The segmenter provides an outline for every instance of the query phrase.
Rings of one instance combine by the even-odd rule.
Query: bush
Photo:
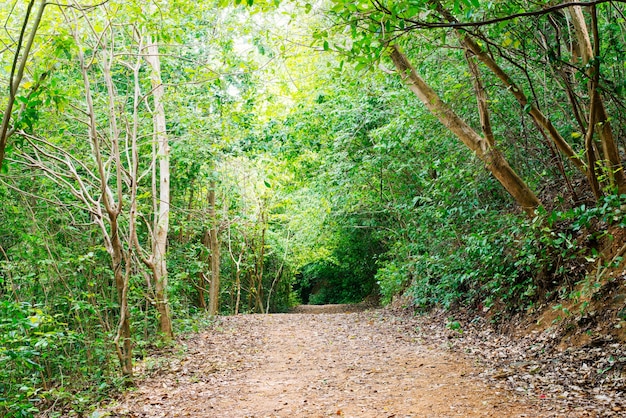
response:
[[[67,330],[67,324],[60,322],[58,317],[51,315],[44,306],[32,305],[25,302],[19,303],[3,300],[0,304],[0,379],[0,410],[6,417],[28,417],[38,412],[37,404],[48,397],[54,396],[54,389],[58,379],[63,379],[63,375],[70,376],[83,361],[77,358],[68,358],[68,349],[82,345],[80,336],[74,332]]]

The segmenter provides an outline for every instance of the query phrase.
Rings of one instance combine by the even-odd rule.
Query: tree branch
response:
[[[569,2],[547,7],[540,10],[518,13],[496,18],[473,22],[450,22],[446,23],[434,22],[426,22],[405,18],[401,18],[407,22],[413,23],[405,28],[405,31],[416,29],[449,28],[481,27],[512,20],[523,17],[540,16],[574,6],[579,6],[584,7],[589,6],[593,6],[606,3],[626,3],[626,0],[598,0],[587,2]],[[379,10],[387,13],[383,8]]]

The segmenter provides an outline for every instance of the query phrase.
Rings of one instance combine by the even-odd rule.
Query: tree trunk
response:
[[[159,317],[160,331],[167,340],[173,337],[173,332],[167,291],[168,277],[166,260],[167,238],[169,227],[170,193],[169,145],[166,129],[165,111],[163,105],[164,89],[161,79],[160,59],[157,45],[148,37],[146,46],[147,54],[145,58],[152,69],[151,79],[153,103],[154,107],[153,112],[154,140],[157,146],[157,152],[154,157],[159,166],[159,194],[158,211],[155,211],[155,217],[154,234],[152,246],[153,277],[155,289],[155,302]]]
[[[495,146],[495,139],[492,128],[490,114],[488,104],[488,98],[482,82],[480,71],[471,54],[467,49],[466,52],[466,60],[471,73],[474,79],[474,87],[478,108],[482,131],[485,138],[490,146]]]
[[[281,261],[281,263],[275,275],[275,277],[268,291],[267,301],[266,306],[266,313],[269,313],[270,305],[271,301],[271,297],[275,287],[281,278],[285,262],[289,253],[289,245],[291,236],[291,232],[289,229],[287,232],[287,239],[285,245],[285,251]]]
[[[484,162],[487,168],[505,188],[515,200],[527,213],[532,214],[537,207],[541,204],[539,200],[526,184],[513,170],[500,152],[485,139],[477,133],[438,97],[436,93],[416,72],[406,57],[400,50],[398,46],[392,45],[391,57],[398,72],[411,90],[416,94],[429,110],[433,114],[469,148]]]
[[[237,266],[237,269],[235,275],[236,298],[235,306],[235,310],[234,312],[236,316],[239,312],[239,308],[241,299],[241,278],[240,280],[241,272],[239,266]]]
[[[619,193],[626,193],[626,180],[609,118],[600,93],[597,89],[600,69],[600,61],[594,58],[600,55],[600,48],[599,33],[597,29],[596,11],[595,6],[591,6],[595,49],[592,44],[581,6],[571,6],[569,10],[581,54],[583,66],[588,68],[589,83],[590,110],[589,123],[593,126],[588,129],[588,136],[593,135],[593,130],[596,130],[600,139],[608,176],[612,185],[617,187]],[[587,146],[587,151],[593,151]],[[594,166],[589,168],[594,171]]]
[[[211,224],[211,229],[209,235],[209,243],[211,255],[211,281],[209,289],[209,315],[217,315],[219,311],[220,274],[220,251],[218,238],[219,228],[217,222],[215,202],[215,191],[216,185],[215,181],[211,181],[210,187],[208,195],[209,211],[209,216]]]
[[[204,310],[208,309],[207,308],[205,297],[205,290],[204,286],[206,280],[203,272],[199,271],[197,274],[197,278],[198,298],[197,303],[198,301],[198,307]]]
[[[530,102],[522,90],[513,80],[468,34],[456,29],[455,31],[463,47],[471,52],[496,75],[524,109],[528,109],[530,115],[541,128],[545,130],[559,150],[564,153],[573,164],[584,174],[586,174],[586,168],[584,163],[575,153],[571,147],[560,134],[549,119],[536,107],[534,103]],[[433,3],[446,20],[451,23],[456,23],[457,21],[452,14],[448,11],[437,1]]]
[[[118,201],[116,205],[112,194],[108,186],[109,176],[104,164],[100,147],[98,131],[90,81],[84,55],[83,49],[79,47],[78,54],[83,82],[85,90],[86,114],[88,118],[88,136],[91,142],[91,148],[97,168],[100,187],[100,200],[97,204],[98,223],[102,230],[106,249],[111,258],[111,264],[113,271],[119,307],[119,319],[116,335],[113,341],[123,376],[128,379],[132,378],[133,371],[132,358],[132,345],[130,325],[130,315],[128,307],[128,286],[129,258],[125,259],[118,219],[123,207],[121,184],[121,163],[119,153],[118,136],[114,111],[110,106],[110,120],[112,131],[111,145],[117,178],[117,195]],[[110,77],[110,63],[105,61],[103,66],[109,97],[109,102],[112,103],[113,99],[111,91],[112,87]],[[110,229],[108,233],[104,223],[100,204],[104,206],[108,219]],[[76,32],[73,36],[78,39]]]
[[[264,267],[265,246],[266,232],[267,228],[266,217],[263,207],[260,207],[261,235],[259,255],[256,261],[255,271],[256,275],[255,303],[258,312],[263,313],[267,313],[264,311],[263,298],[263,289]]]
[[[117,332],[114,342],[116,347],[116,351],[121,367],[123,376],[131,379],[133,374],[132,353],[132,343],[130,325],[130,316],[128,306],[128,281],[124,272],[123,266],[124,262],[122,244],[120,239],[116,215],[110,216],[111,234],[111,241],[109,251],[111,258],[119,304],[120,316]]]
[[[228,246],[229,254],[235,266],[235,284],[236,296],[234,313],[236,316],[239,312],[239,308],[241,300],[241,264],[244,253],[246,247],[245,242],[241,244],[241,248],[237,259],[235,257],[232,246],[232,240],[230,223],[229,222],[228,231]]]
[[[22,25],[20,36],[18,40],[17,48],[14,54],[14,59],[9,80],[9,95],[0,127],[0,170],[2,167],[8,140],[12,133],[9,129],[10,122],[13,109],[17,95],[17,91],[22,79],[36,33],[42,18],[44,10],[47,4],[47,0],[40,0],[39,4],[32,27],[25,45],[21,52],[21,46],[28,24],[30,16],[35,0],[31,0],[27,7],[26,15]],[[20,51],[22,56],[19,59]]]

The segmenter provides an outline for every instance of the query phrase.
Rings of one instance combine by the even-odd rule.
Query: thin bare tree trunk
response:
[[[239,314],[239,310],[241,298],[241,271],[238,266],[235,275],[236,298],[234,314],[237,315]]]
[[[204,273],[200,270],[197,274],[197,285],[198,293],[197,297],[198,307],[204,310],[207,310],[207,306],[205,298],[205,290],[204,286],[206,281]]]
[[[166,129],[166,118],[163,104],[164,88],[161,79],[160,59],[157,44],[148,36],[146,48],[147,54],[145,58],[152,69],[151,79],[153,103],[153,114],[154,140],[157,146],[154,164],[159,163],[159,194],[158,211],[155,207],[154,237],[152,243],[152,257],[155,292],[155,302],[159,317],[160,331],[167,340],[173,337],[173,332],[167,291],[168,277],[166,260],[167,238],[169,229],[170,191],[169,145]]]
[[[495,139],[492,128],[488,105],[488,100],[486,92],[483,86],[479,69],[475,62],[473,57],[470,52],[471,51],[466,50],[466,60],[471,73],[474,79],[474,87],[483,134],[490,146],[495,146]]]
[[[209,289],[209,315],[217,315],[219,311],[220,274],[220,252],[218,236],[219,231],[219,227],[217,223],[215,193],[216,184],[215,181],[211,181],[210,188],[208,193],[209,213],[209,218],[211,223],[211,227],[209,235],[209,246],[211,254],[211,281]]]
[[[120,313],[114,344],[123,375],[128,378],[132,377],[133,370],[132,359],[132,343],[130,327],[130,316],[128,306],[128,262],[125,258],[118,220],[120,214],[122,210],[121,165],[118,142],[119,137],[116,126],[110,78],[110,57],[104,57],[103,71],[106,77],[110,105],[111,143],[113,156],[116,166],[117,184],[117,205],[113,200],[113,195],[108,185],[109,177],[105,168],[101,153],[91,87],[87,67],[82,48],[78,48],[78,54],[85,91],[88,121],[88,134],[92,147],[92,153],[96,163],[100,188],[100,199],[108,216],[109,232],[107,232],[103,222],[99,204],[97,210],[100,217],[99,223],[103,232],[106,250],[110,254]],[[126,267],[126,274],[123,272]]]
[[[22,80],[25,69],[34,40],[36,34],[43,15],[44,10],[47,4],[47,0],[40,0],[38,8],[29,34],[23,49],[21,47],[28,25],[32,8],[36,0],[31,0],[27,7],[26,15],[23,22],[15,53],[9,81],[9,96],[0,127],[0,169],[2,168],[7,144],[9,138],[13,132],[9,130],[10,120],[17,95],[17,91]],[[19,56],[21,50],[21,59]]]
[[[267,230],[266,217],[264,209],[260,204],[260,214],[261,228],[262,226],[259,255],[256,261],[256,265],[255,269],[256,277],[255,301],[257,308],[260,313],[267,313],[264,311],[263,298],[263,288],[264,266],[265,246],[266,232]]]
[[[239,309],[241,298],[241,264],[243,255],[245,251],[245,245],[243,242],[237,259],[235,258],[232,247],[231,228],[229,223],[228,228],[228,244],[229,254],[236,268],[235,273],[235,279],[236,297],[234,314],[236,315],[239,313]]]
[[[616,186],[620,194],[626,192],[626,179],[609,118],[600,93],[597,88],[601,63],[594,57],[599,57],[600,51],[599,31],[597,29],[596,6],[591,6],[592,21],[594,36],[594,47],[592,43],[581,6],[571,6],[569,10],[581,54],[583,65],[588,67],[589,84],[590,110],[589,123],[596,126],[588,128],[587,141],[591,142],[594,130],[599,134],[602,150],[607,167],[607,173],[612,185]],[[587,142],[587,151],[592,151]],[[595,166],[589,169],[594,170]]]
[[[282,260],[277,272],[268,292],[267,300],[266,305],[266,313],[269,313],[271,298],[274,289],[280,278],[281,277],[285,262],[287,258],[289,250],[289,246],[291,234],[291,230],[288,230],[287,239],[285,250]]]
[[[121,365],[123,375],[131,379],[133,373],[132,356],[132,342],[130,326],[130,315],[128,305],[128,276],[130,268],[129,263],[124,261],[122,244],[120,238],[117,222],[111,222],[112,239],[110,249],[115,280],[118,297],[118,302],[120,305],[120,315],[117,332],[114,341],[116,348],[117,355]],[[123,263],[126,268],[126,275],[122,269]]]
[[[112,152],[115,163],[116,174],[117,204],[111,201],[112,194],[108,190],[108,178],[102,159],[99,142],[97,137],[95,115],[91,98],[91,90],[87,84],[86,89],[89,93],[88,103],[90,118],[90,127],[93,131],[92,141],[102,185],[102,198],[106,210],[109,216],[113,267],[120,307],[120,316],[117,334],[115,340],[118,352],[118,357],[123,358],[122,370],[124,375],[132,377],[132,352],[130,322],[130,314],[128,306],[128,296],[130,261],[130,254],[125,255],[118,219],[123,209],[122,174],[122,166],[119,145],[119,132],[115,110],[113,81],[111,75],[111,65],[114,52],[110,51],[109,56],[104,58],[103,71],[107,88],[109,107],[109,121],[112,134],[111,143]],[[88,81],[87,68],[83,65],[84,78]],[[122,263],[124,263],[126,272],[122,272]],[[122,346],[118,343],[122,339]]]
[[[541,204],[539,200],[526,184],[509,165],[501,153],[484,138],[477,133],[450,108],[443,102],[432,88],[420,77],[397,45],[392,45],[391,50],[391,57],[398,72],[407,85],[420,99],[429,110],[433,114],[471,150],[484,162],[487,168],[499,181],[522,208],[530,214]]]

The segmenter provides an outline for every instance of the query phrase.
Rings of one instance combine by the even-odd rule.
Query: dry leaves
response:
[[[382,310],[358,313],[254,315],[221,318],[213,329],[180,342],[185,353],[152,359],[153,366],[144,366],[145,377],[136,390],[130,392],[117,404],[108,409],[113,415],[132,417],[321,417],[337,416],[365,418],[396,417],[462,417],[553,416],[540,410],[541,405],[553,405],[552,399],[544,400],[488,385],[477,376],[486,370],[472,367],[472,358],[450,352],[445,327],[425,331],[430,325],[425,323],[420,327],[420,319],[401,317]],[[435,339],[424,339],[424,334],[428,334]]]
[[[461,321],[463,333],[453,332],[445,327],[447,313],[440,312],[417,319],[404,316],[401,320],[406,333],[413,332],[422,342],[445,347],[454,352],[461,352],[477,361],[483,370],[479,375],[499,388],[512,390],[541,401],[545,410],[553,412],[555,416],[596,416],[600,417],[626,416],[626,346],[613,341],[610,336],[593,338],[586,345],[563,348],[562,335],[556,327],[528,333],[520,338],[510,338],[497,332],[481,317],[469,317]]]

